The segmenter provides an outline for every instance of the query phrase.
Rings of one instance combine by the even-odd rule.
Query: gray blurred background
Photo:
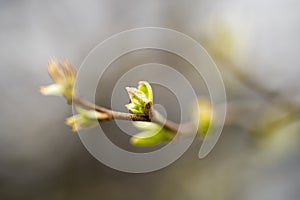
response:
[[[300,140],[299,112],[300,92],[299,87],[300,61],[299,57],[300,47],[300,0],[229,0],[211,1],[207,0],[165,1],[158,0],[144,1],[118,1],[112,0],[100,1],[92,0],[32,1],[0,0],[0,89],[1,93],[0,142],[0,199],[162,199],[221,199],[227,200],[280,199],[296,200],[300,199]],[[42,96],[38,91],[39,86],[52,82],[47,75],[46,66],[50,58],[68,58],[77,69],[86,55],[97,44],[112,35],[124,30],[147,26],[156,26],[174,29],[190,36],[202,44],[216,61],[223,75],[228,97],[228,117],[225,128],[217,145],[209,156],[202,160],[197,159],[197,155],[201,142],[197,140],[184,156],[170,166],[156,172],[145,174],[129,174],[118,172],[103,165],[91,156],[83,146],[77,134],[73,133],[64,123],[65,118],[71,116],[71,108],[60,98]],[[125,65],[147,63],[150,59],[167,64],[181,66],[185,65],[169,55],[156,52],[137,53],[122,61],[114,65]],[[104,86],[109,94],[113,78],[120,75],[116,67],[108,73]],[[177,104],[175,100],[165,108],[174,121],[178,115]],[[128,138],[120,136],[112,139],[121,145],[128,145]],[[167,101],[157,88],[158,102],[164,105]],[[117,132],[113,122],[106,125]],[[206,92],[199,89],[198,95],[206,95]],[[98,103],[108,106],[107,102],[102,102],[99,96]],[[188,72],[190,67],[185,66],[183,71]],[[151,59],[142,56],[151,54]]]

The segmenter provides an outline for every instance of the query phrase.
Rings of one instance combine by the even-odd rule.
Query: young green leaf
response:
[[[138,89],[143,92],[148,100],[152,102],[153,100],[153,94],[151,85],[147,82],[145,81],[140,81],[139,84]]]
[[[134,126],[143,131],[131,137],[130,141],[133,145],[138,146],[153,146],[159,144],[163,142],[171,141],[174,137],[172,133],[168,130],[155,123],[149,122],[133,122]]]

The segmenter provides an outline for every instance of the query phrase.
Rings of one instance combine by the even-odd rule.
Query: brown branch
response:
[[[148,115],[134,114],[115,111],[108,109],[90,102],[81,98],[74,98],[73,101],[74,104],[78,105],[87,109],[94,110],[99,112],[106,113],[108,116],[107,120],[115,119],[133,121],[142,121],[153,122],[158,124],[168,129],[174,133],[175,134],[180,131],[179,130],[179,125],[174,122],[168,120],[163,118],[157,111],[152,108],[150,113]],[[181,132],[183,132],[182,129]]]

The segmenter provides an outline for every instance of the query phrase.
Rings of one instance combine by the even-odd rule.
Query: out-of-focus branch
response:
[[[266,87],[257,80],[253,79],[244,72],[237,67],[236,65],[228,63],[228,67],[226,69],[232,73],[237,79],[247,87],[257,93],[266,100],[271,102],[277,106],[289,112],[300,112],[300,106],[296,104],[289,99],[284,96],[277,91],[272,91]]]

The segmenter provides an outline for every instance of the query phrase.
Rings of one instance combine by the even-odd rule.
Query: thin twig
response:
[[[168,120],[163,118],[157,111],[152,108],[150,114],[148,115],[135,114],[120,112],[111,110],[95,104],[81,98],[74,98],[73,101],[74,104],[79,105],[87,109],[89,109],[108,114],[108,116],[109,116],[107,120],[116,119],[122,120],[137,121],[142,121],[153,122],[158,124],[168,129],[174,133],[175,134],[180,131],[179,130],[179,125],[174,122]]]

